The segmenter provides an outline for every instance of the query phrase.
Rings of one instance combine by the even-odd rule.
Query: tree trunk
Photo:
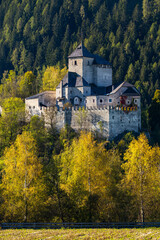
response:
[[[24,218],[24,222],[27,222],[28,213],[28,209],[27,198],[26,194],[27,184],[27,172],[25,169],[25,179],[24,188],[25,192],[24,195],[25,207]]]
[[[143,175],[142,166],[140,169],[140,214],[141,222],[144,222],[144,211],[143,196]]]
[[[59,187],[58,189],[58,184],[56,183],[55,182],[57,194],[58,202],[60,213],[61,219],[63,223],[64,221],[64,219],[62,207],[60,196]]]

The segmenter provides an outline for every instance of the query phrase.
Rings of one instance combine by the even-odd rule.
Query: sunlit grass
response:
[[[51,230],[41,229],[43,230],[26,229],[28,230],[22,229],[24,230],[0,230],[0,239],[7,240],[17,240],[21,239],[28,240],[44,240],[51,239],[58,240],[56,239],[69,240],[75,240],[79,239],[88,240],[92,239],[93,240],[103,240],[107,239],[114,240],[118,239],[119,240],[128,240],[137,239],[141,240],[160,239],[160,228],[147,228],[145,229],[69,229]]]

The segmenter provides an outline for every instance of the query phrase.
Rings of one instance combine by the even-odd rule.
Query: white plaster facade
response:
[[[39,94],[29,97],[25,99],[25,109],[29,117],[30,116],[36,115],[41,116],[44,111],[45,108],[54,106],[56,103],[56,93],[53,91],[46,91]]]

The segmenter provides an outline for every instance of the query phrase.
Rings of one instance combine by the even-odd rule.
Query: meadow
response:
[[[47,229],[37,230],[32,229],[12,230],[0,230],[0,239],[7,240],[18,240],[22,239],[27,240],[48,240],[46,239],[55,240],[60,240],[58,239],[67,240],[75,240],[79,239],[88,240],[92,239],[93,240],[104,240],[108,239],[113,240],[119,239],[120,240],[134,240],[132,239],[143,240],[160,239],[160,229],[158,228],[146,228],[144,229],[69,229],[51,230]]]

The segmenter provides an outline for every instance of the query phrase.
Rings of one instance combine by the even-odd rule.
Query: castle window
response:
[[[35,109],[35,106],[33,106],[33,109]]]
[[[135,103],[137,103],[137,100],[135,98]]]
[[[112,116],[112,119],[114,119],[114,116]]]
[[[88,60],[88,65],[90,65],[89,62]]]
[[[40,110],[42,110],[42,107],[40,107]]]
[[[94,98],[93,100],[93,104],[95,102]]]
[[[86,95],[88,92],[89,91],[86,91]]]
[[[104,102],[102,101],[104,100],[100,99],[100,103]]]
[[[74,65],[77,65],[77,61],[73,62],[76,64]]]
[[[31,106],[29,106],[29,109],[31,109]]]
[[[109,103],[112,103],[112,99],[109,99]]]
[[[72,90],[70,90],[71,95],[72,94]]]

